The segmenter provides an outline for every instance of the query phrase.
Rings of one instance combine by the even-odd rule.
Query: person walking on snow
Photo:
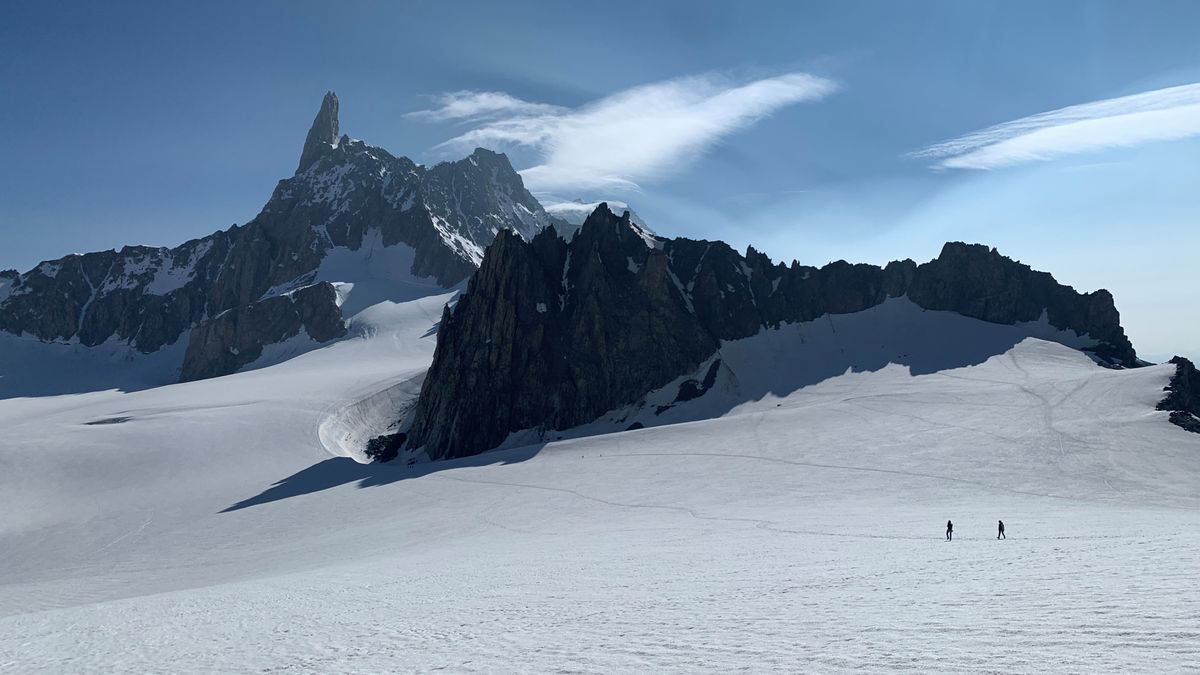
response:
[[[1005,527],[1003,521],[999,519],[998,524],[998,534],[997,539],[1006,539],[1005,532]]]
[[[951,542],[952,538],[953,526],[952,521],[948,520],[946,530],[946,540]]]

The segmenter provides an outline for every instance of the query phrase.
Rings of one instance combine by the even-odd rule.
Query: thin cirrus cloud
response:
[[[934,169],[992,169],[1112,148],[1130,147],[1153,141],[1172,140],[1200,135],[1200,82],[1071,106],[1003,123],[944,142],[914,153],[913,157],[937,159]]]
[[[456,121],[485,119],[495,116],[519,116],[563,113],[566,109],[553,105],[527,102],[502,92],[485,92],[460,91],[443,94],[433,98],[439,104],[438,108],[408,113],[407,117],[437,121],[449,120]]]
[[[469,122],[474,127],[441,144],[438,148],[468,149],[477,146],[493,147],[518,146],[535,150],[541,162],[520,172],[529,189],[540,192],[582,189],[638,189],[638,182],[657,179],[676,171],[724,137],[746,127],[784,107],[798,103],[821,100],[838,89],[832,80],[803,73],[788,74],[740,83],[718,75],[701,75],[658,82],[627,89],[574,109],[527,101],[499,92],[459,92],[441,95],[438,108],[410,113],[410,117],[434,121]]]

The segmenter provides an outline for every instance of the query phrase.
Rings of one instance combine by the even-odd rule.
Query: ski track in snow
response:
[[[444,295],[369,307],[356,317],[357,336],[265,368],[224,378],[127,393],[113,391],[0,401],[0,495],[6,497],[0,544],[0,673],[722,672],[1195,672],[1200,659],[1200,439],[1169,424],[1153,407],[1171,369],[1105,370],[1063,345],[1029,339],[978,364],[913,377],[904,367],[845,373],[786,393],[773,380],[761,396],[735,404],[696,400],[690,411],[719,410],[723,417],[550,443],[413,469],[355,464],[321,437],[349,438],[410,396],[431,355]],[[765,374],[747,371],[749,344],[722,347],[733,389],[753,391]],[[1010,539],[995,541],[996,519],[1004,518]],[[947,517],[955,521],[955,542],[942,538]],[[848,324],[839,319],[837,339],[850,340]]]

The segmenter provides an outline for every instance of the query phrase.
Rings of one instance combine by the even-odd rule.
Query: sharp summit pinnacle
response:
[[[334,91],[328,91],[324,97],[321,106],[307,135],[298,167],[297,173],[304,171],[317,160],[326,147],[336,147],[339,138],[338,99]]]

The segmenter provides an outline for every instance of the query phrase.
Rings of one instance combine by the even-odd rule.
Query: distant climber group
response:
[[[998,520],[998,531],[997,540],[1006,539],[1005,530],[1005,526],[1002,520]],[[948,520],[946,526],[946,541],[952,541],[953,533],[953,524],[951,520]]]

